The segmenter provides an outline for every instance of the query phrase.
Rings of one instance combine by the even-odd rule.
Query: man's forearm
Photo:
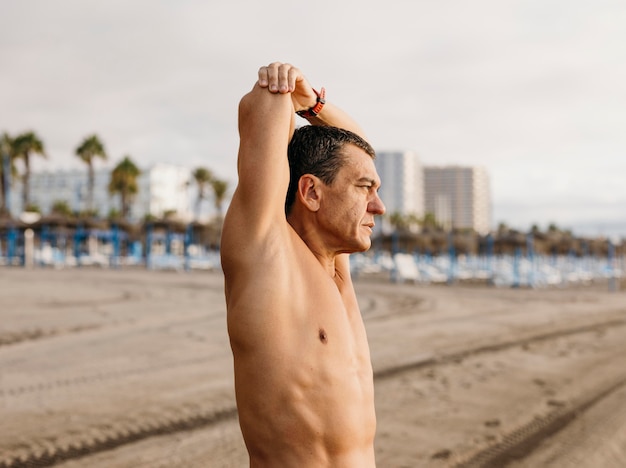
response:
[[[322,110],[317,116],[306,119],[313,125],[326,126],[332,126],[348,130],[356,134],[365,139],[367,139],[363,131],[356,121],[345,112],[330,102],[327,101]]]

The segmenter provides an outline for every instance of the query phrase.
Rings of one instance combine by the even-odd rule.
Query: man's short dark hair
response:
[[[344,165],[345,159],[342,149],[348,144],[352,144],[364,151],[374,159],[376,153],[369,143],[353,132],[335,127],[307,125],[296,129],[288,147],[288,156],[290,171],[290,181],[285,204],[285,212],[288,214],[295,200],[299,179],[306,174],[312,174],[328,185],[332,184],[340,168]]]

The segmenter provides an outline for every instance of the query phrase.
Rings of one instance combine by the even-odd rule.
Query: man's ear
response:
[[[305,174],[299,178],[297,196],[302,204],[311,211],[317,212],[320,208],[321,190],[321,180],[316,176],[309,174]]]

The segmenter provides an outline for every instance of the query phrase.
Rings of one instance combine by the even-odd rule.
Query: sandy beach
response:
[[[388,278],[361,276],[355,284],[368,334],[374,369],[378,425],[375,449],[379,468],[489,466],[498,467],[626,467],[626,293],[600,284],[573,288],[536,290],[455,285],[431,286],[389,283]],[[184,273],[138,270],[1,268],[0,277],[0,468],[57,466],[67,468],[247,467],[247,455],[238,427],[232,380],[232,360],[226,332],[222,274],[215,272]]]

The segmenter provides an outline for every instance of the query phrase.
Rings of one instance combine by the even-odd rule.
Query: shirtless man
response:
[[[355,122],[331,103],[318,103],[318,96],[299,70],[288,64],[275,63],[260,69],[253,90],[242,98],[239,108],[240,147],[238,157],[239,182],[224,222],[221,254],[225,278],[228,330],[234,358],[235,389],[240,424],[252,467],[292,468],[366,468],[375,466],[374,441],[376,423],[373,388],[373,375],[365,330],[350,275],[348,253],[368,250],[375,216],[384,213],[385,208],[377,193],[380,182],[373,161],[374,153]],[[320,110],[319,114],[306,117],[312,125],[295,130],[295,111]]]

